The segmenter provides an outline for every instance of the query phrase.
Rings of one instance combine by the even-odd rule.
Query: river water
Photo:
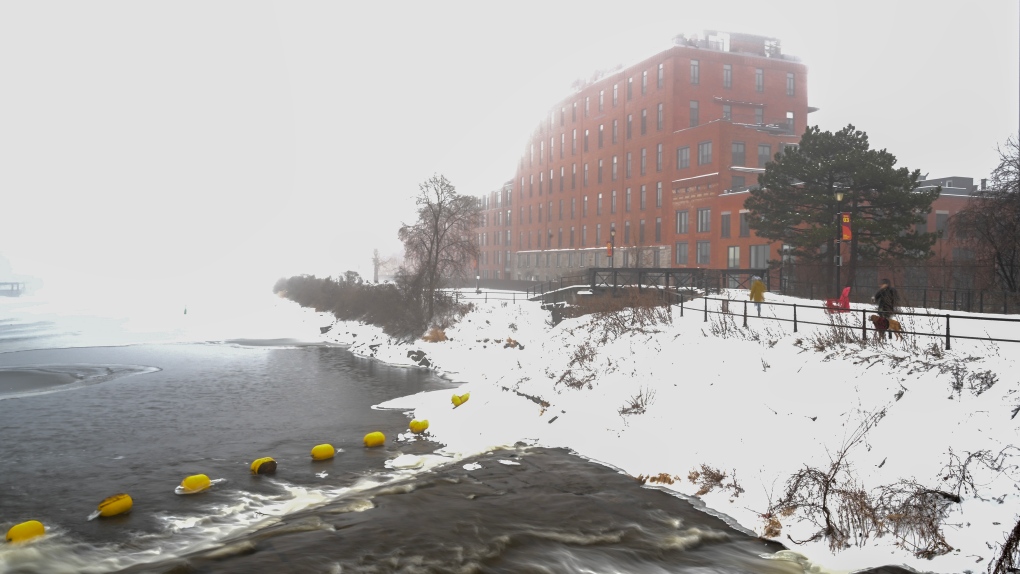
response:
[[[408,413],[372,408],[391,398],[455,385],[423,370],[391,367],[316,341],[315,335],[287,339],[236,338],[184,341],[176,328],[125,336],[145,342],[125,344],[104,316],[70,320],[0,304],[0,522],[3,531],[20,522],[39,519],[47,528],[46,536],[21,544],[0,544],[0,573],[45,572],[257,572],[803,572],[802,565],[784,559],[783,547],[751,538],[684,500],[563,450],[520,445],[464,460],[445,459],[441,445],[407,435]],[[87,520],[101,500],[121,492],[131,494],[135,507],[125,516]],[[199,494],[179,495],[174,490],[185,476],[206,473],[216,484]],[[254,459],[266,456],[279,462],[275,475],[253,476],[248,469]],[[308,452],[319,443],[331,443],[339,452],[333,460],[313,462]],[[362,436],[377,430],[387,436],[384,448],[364,449]],[[89,345],[92,325],[103,325],[104,346]],[[394,468],[394,460],[430,460],[420,469]]]

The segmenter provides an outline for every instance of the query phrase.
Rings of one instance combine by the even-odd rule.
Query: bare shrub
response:
[[[625,405],[617,411],[622,416],[634,414],[642,414],[646,412],[647,408],[654,402],[655,392],[653,389],[649,389],[646,387],[640,390],[635,396],[631,397]]]
[[[729,484],[723,483],[727,477],[726,473],[702,463],[699,469],[692,469],[688,475],[688,480],[700,488],[695,494],[697,496],[702,496],[710,492],[715,489],[730,490],[735,498],[745,491],[736,481],[735,473]]]
[[[942,524],[948,515],[952,504],[961,502],[960,497],[941,491],[929,489],[912,480],[902,480],[896,483],[879,487],[878,504],[885,521],[881,526],[888,529],[897,540],[897,545],[911,552],[917,557],[929,559],[948,553],[954,549],[946,542],[942,530]]]
[[[596,373],[593,367],[593,363],[597,356],[595,348],[589,340],[585,340],[573,350],[567,369],[557,380],[556,384],[562,383],[572,389],[592,388],[592,383],[596,377]]]
[[[842,348],[848,345],[860,342],[860,338],[856,335],[857,327],[851,324],[850,313],[836,313],[828,315],[828,326],[821,329],[806,337],[806,343],[817,351],[823,351],[835,348]]]
[[[672,324],[672,313],[670,305],[664,305],[660,295],[654,292],[638,293],[632,290],[624,290],[616,296],[605,295],[588,299],[578,306],[577,313],[593,315],[587,329],[599,345],[629,333],[652,334],[659,332],[658,326]]]
[[[989,574],[1011,574],[1017,572],[1017,566],[1020,565],[1020,519],[1018,521],[1002,546],[998,557],[993,561],[989,563],[988,570]]]
[[[642,484],[649,482],[661,484],[667,484],[672,485],[681,478],[675,475],[670,475],[667,473],[660,473],[657,475],[645,475],[641,474],[636,477],[636,480]]]

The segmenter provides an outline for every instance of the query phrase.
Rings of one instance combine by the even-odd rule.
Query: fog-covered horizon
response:
[[[803,1],[698,5],[660,1],[634,2],[622,12],[617,4],[568,2],[483,5],[467,2],[373,4],[253,2],[44,2],[0,4],[0,184],[0,253],[11,265],[2,281],[34,276],[50,287],[101,282],[138,283],[179,293],[181,285],[271,282],[295,274],[338,275],[350,269],[370,278],[373,249],[386,258],[400,253],[397,228],[413,218],[417,184],[440,172],[463,194],[482,195],[511,179],[529,134],[552,106],[571,93],[570,84],[598,70],[630,65],[668,47],[673,36],[715,30],[772,36],[808,67],[810,124],[835,131],[850,123],[867,132],[873,147],[889,149],[902,165],[931,175],[985,178],[997,162],[996,150],[1020,125],[1020,59],[1017,2],[1001,0],[933,8],[929,3],[865,1],[838,7]]]

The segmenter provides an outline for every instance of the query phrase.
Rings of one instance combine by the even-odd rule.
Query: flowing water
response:
[[[424,370],[389,367],[313,340],[230,339],[183,342],[177,329],[165,329],[162,343],[152,330],[142,344],[89,345],[90,324],[103,324],[102,317],[67,323],[58,315],[41,318],[11,305],[0,308],[0,530],[30,519],[44,523],[46,536],[20,544],[0,544],[0,573],[15,572],[637,572],[803,572],[801,564],[783,559],[782,547],[751,538],[684,500],[566,451],[520,445],[461,460],[446,459],[439,444],[406,438],[407,413],[376,409],[372,406],[398,396],[454,386]],[[124,492],[135,501],[130,514],[87,520],[105,497]],[[202,493],[178,496],[174,490],[185,476],[206,473],[215,485]],[[249,469],[253,459],[271,455],[279,465],[274,475],[253,476]],[[339,450],[332,460],[313,462],[309,450],[324,442]],[[361,438],[374,430],[388,436],[384,448],[365,449]],[[401,468],[400,460],[430,461],[421,468]],[[53,349],[70,341],[85,345]]]

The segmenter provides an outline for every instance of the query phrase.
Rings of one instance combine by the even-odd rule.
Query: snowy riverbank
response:
[[[469,454],[516,442],[565,447],[686,495],[695,496],[745,529],[777,539],[825,571],[847,571],[890,564],[907,566],[923,572],[984,572],[1017,521],[1020,439],[1013,411],[1020,403],[1015,344],[954,340],[952,352],[939,351],[938,339],[912,336],[882,345],[814,344],[822,328],[804,327],[794,334],[790,324],[750,319],[748,329],[714,315],[705,323],[701,308],[635,329],[612,331],[590,316],[566,320],[554,327],[537,303],[488,300],[446,331],[447,342],[398,344],[370,325],[338,322],[324,337],[357,353],[393,364],[414,365],[415,350],[424,352],[432,367],[471,392],[469,402],[454,410],[449,391],[422,393],[384,403],[379,407],[405,409],[430,422],[429,432],[451,452]],[[849,547],[833,552],[826,541],[815,536],[825,528],[823,512],[809,510],[824,489],[833,527],[845,530]],[[924,531],[927,516],[918,512],[928,507],[945,509],[940,532]],[[860,519],[876,503],[885,511],[880,532]],[[788,481],[798,473],[802,479],[796,497],[787,497]],[[790,515],[781,514],[783,497],[800,508]],[[943,553],[930,559],[918,556],[923,548]],[[730,291],[734,299],[746,298],[746,292]],[[765,317],[783,308],[764,309]],[[793,301],[770,295],[770,301]]]

